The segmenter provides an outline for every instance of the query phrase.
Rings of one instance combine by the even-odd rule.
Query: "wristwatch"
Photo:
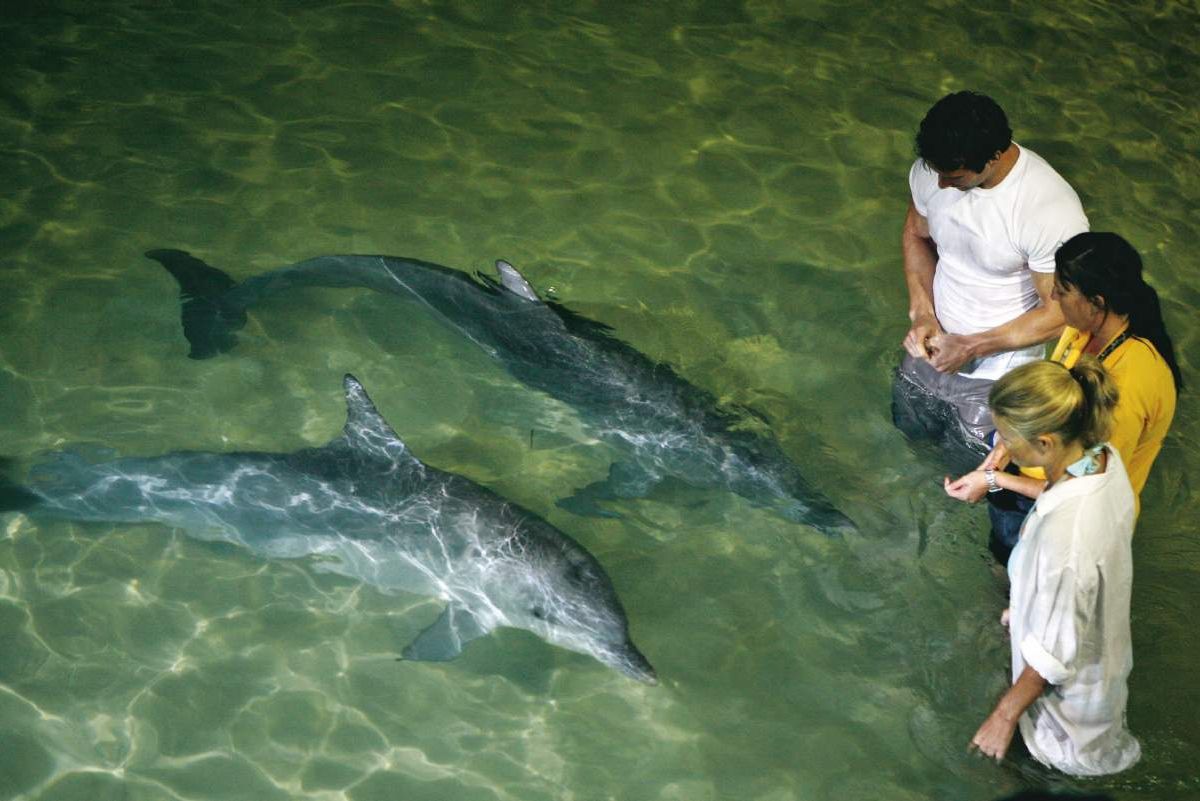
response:
[[[1000,487],[996,481],[995,474],[995,470],[991,468],[984,469],[985,480],[988,487],[988,493],[995,493],[1001,491],[1002,487]]]

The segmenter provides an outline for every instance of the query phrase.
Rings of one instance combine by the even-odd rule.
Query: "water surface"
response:
[[[1190,477],[1200,472],[1200,406],[1187,394],[1147,489],[1135,545],[1134,647],[1129,720],[1146,753],[1135,769],[1106,781],[1074,782],[1018,760],[998,766],[967,756],[965,745],[1006,683],[1008,645],[996,621],[1005,597],[984,550],[985,514],[944,497],[937,454],[909,444],[889,424],[889,374],[908,323],[898,244],[915,124],[944,92],[971,87],[994,95],[1008,111],[1019,141],[1047,157],[1078,189],[1095,229],[1120,231],[1144,253],[1190,382],[1196,385],[1196,286],[1200,16],[1188,3],[816,3],[465,3],[52,3],[7,7],[0,31],[6,66],[0,74],[0,452],[20,467],[43,452],[76,443],[132,456],[186,448],[288,450],[323,443],[341,429],[341,373],[354,372],[422,460],[469,476],[543,515],[589,548],[609,571],[662,685],[650,689],[521,632],[499,631],[449,665],[397,664],[397,650],[438,614],[433,600],[381,594],[301,560],[269,562],[161,527],[40,524],[9,514],[0,533],[0,799],[757,799],[992,799],[1026,786],[1104,790],[1122,801],[1200,798],[1196,608],[1200,598],[1199,508]],[[861,537],[836,542],[723,494],[670,485],[621,507],[622,520],[583,520],[553,502],[603,475],[613,454],[588,438],[570,410],[515,383],[495,363],[405,304],[360,292],[304,291],[256,309],[234,353],[202,363],[186,359],[174,282],[142,251],[179,246],[240,277],[321,253],[392,253],[474,270],[508,258],[538,287],[718,396],[762,415],[815,483],[864,526]]]

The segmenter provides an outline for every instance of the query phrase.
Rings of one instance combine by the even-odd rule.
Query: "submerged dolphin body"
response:
[[[35,517],[111,522],[155,521],[182,528],[197,538],[233,542],[265,557],[321,556],[321,567],[382,588],[440,597],[448,602],[441,616],[402,651],[405,659],[435,661],[454,659],[466,643],[503,625],[528,630],[553,644],[588,655],[641,682],[656,683],[655,670],[630,640],[626,616],[608,576],[591,553],[543,519],[465,478],[422,464],[379,415],[360,384],[348,374],[344,381],[348,412],[344,432],[323,447],[282,454],[255,452],[178,452],[152,458],[124,458],[92,465],[74,453],[57,453],[32,469],[28,486],[0,486],[0,510],[21,509]]]
[[[496,261],[498,279],[478,277],[424,261],[388,256],[322,256],[236,282],[226,274],[179,250],[152,250],[145,255],[163,265],[180,283],[184,330],[194,359],[208,358],[233,348],[237,340],[234,332],[244,325],[249,306],[292,287],[364,287],[410,299],[490,353],[516,378],[575,408],[594,435],[621,450],[625,460],[613,464],[607,479],[585,487],[559,504],[579,514],[608,515],[596,501],[643,496],[664,477],[674,477],[694,486],[728,489],[793,521],[807,524],[834,535],[855,530],[855,525],[807,481],[773,436],[738,428],[746,420],[720,406],[711,394],[689,383],[666,364],[658,363],[613,336],[609,328],[552,302],[543,302],[526,279],[508,262]]]

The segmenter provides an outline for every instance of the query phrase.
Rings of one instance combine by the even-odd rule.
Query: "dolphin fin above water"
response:
[[[508,262],[503,260],[497,260],[495,266],[500,276],[501,284],[512,293],[531,301],[540,302],[540,299],[532,286],[518,270]]]
[[[180,281],[185,331],[193,358],[209,358],[232,348],[248,307],[293,287],[363,287],[411,301],[494,357],[513,377],[574,408],[591,433],[617,450],[628,474],[640,480],[595,482],[565,501],[566,508],[596,514],[597,502],[642,496],[665,477],[675,477],[695,487],[727,489],[791,521],[810,525],[831,536],[854,532],[858,527],[803,476],[769,430],[751,431],[742,426],[746,415],[684,379],[668,364],[655,361],[613,335],[612,329],[551,301],[543,301],[526,278],[507,261],[496,261],[496,279],[404,257],[355,255],[320,256],[248,278],[221,291],[229,277],[180,250],[152,250],[146,256],[160,262]]]
[[[361,384],[348,374],[344,380],[347,411],[347,417],[341,437],[333,440],[324,447],[328,449],[344,448],[349,451],[364,454],[369,454],[391,465],[402,465],[424,469],[424,464],[412,454],[405,444],[379,412]]]

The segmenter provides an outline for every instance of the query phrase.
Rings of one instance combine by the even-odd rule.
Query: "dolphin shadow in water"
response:
[[[623,460],[612,464],[608,477],[581,489],[558,505],[580,515],[617,516],[600,505],[600,501],[642,497],[667,476],[697,487],[727,489],[794,522],[805,523],[833,536],[857,530],[855,524],[807,481],[773,436],[742,428],[744,416],[721,406],[712,394],[687,382],[667,364],[656,362],[614,336],[610,328],[555,303],[541,300],[529,282],[507,261],[496,261],[497,277],[468,274],[439,265],[403,257],[350,255],[321,256],[235,282],[226,274],[180,250],[150,250],[146,257],[159,262],[177,279],[181,289],[183,327],[194,359],[210,358],[233,348],[250,306],[293,287],[363,287],[409,299],[486,351],[517,379],[573,407],[591,432],[623,453]]]
[[[656,672],[629,637],[626,615],[607,574],[590,552],[545,520],[465,478],[421,463],[381,417],[359,382],[348,374],[344,380],[348,419],[341,435],[322,447],[281,454],[257,452],[175,452],[163,456],[90,463],[74,452],[57,452],[35,465],[25,486],[0,482],[0,512],[20,510],[35,518],[132,523],[155,521],[181,528],[196,538],[236,543],[263,557],[321,556],[320,568],[358,579],[386,591],[400,590],[446,599],[447,605],[440,617],[401,651],[405,660],[442,661],[454,659],[468,642],[504,625],[527,630],[551,643],[590,656],[639,681],[656,684]]]

